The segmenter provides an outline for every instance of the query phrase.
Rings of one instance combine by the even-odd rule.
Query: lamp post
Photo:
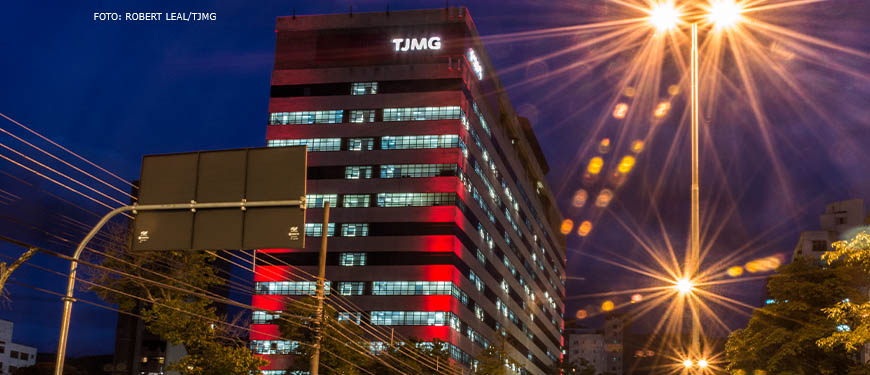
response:
[[[678,281],[675,286],[680,295],[688,296],[692,289],[691,276],[697,273],[700,263],[699,156],[699,77],[698,54],[698,24],[696,16],[691,24],[690,83],[690,128],[691,150],[691,183],[690,187],[691,201],[690,231],[688,251],[685,260],[684,279]],[[723,30],[734,26],[740,21],[742,8],[735,0],[713,0],[706,12],[706,17],[709,23],[717,30]],[[673,2],[665,1],[654,5],[649,12],[649,22],[660,32],[665,32],[677,27],[681,20],[682,15],[680,10],[676,8]],[[700,318],[697,310],[692,310],[691,353],[700,356]],[[691,359],[684,362],[687,368],[691,367]],[[701,368],[706,367],[707,362],[702,360],[704,365],[698,364]]]

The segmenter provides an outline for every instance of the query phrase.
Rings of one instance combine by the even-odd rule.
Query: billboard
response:
[[[307,163],[305,146],[292,147],[255,148],[156,155],[147,155],[143,159],[138,198],[138,205],[238,202],[255,202],[301,200],[305,196]],[[254,207],[212,208],[141,211],[135,216],[131,250],[198,250],[284,248],[304,248],[304,206],[274,206],[269,207]]]

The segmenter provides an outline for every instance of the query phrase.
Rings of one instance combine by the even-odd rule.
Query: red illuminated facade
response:
[[[269,106],[268,146],[276,147],[306,144],[309,150],[307,231],[306,249],[258,251],[253,305],[263,312],[255,312],[252,347],[272,361],[265,369],[280,370],[287,364],[287,343],[275,339],[278,329],[268,321],[268,311],[281,311],[283,299],[312,293],[313,284],[288,264],[315,275],[323,201],[331,201],[331,229],[326,272],[332,295],[351,302],[363,323],[427,341],[437,337],[451,344],[451,357],[467,366],[482,348],[497,341],[498,334],[508,335],[508,352],[529,374],[540,374],[560,357],[565,291],[565,240],[557,228],[562,220],[544,178],[549,169],[528,121],[517,116],[493,69],[466,8],[286,17],[277,19],[277,43]]]

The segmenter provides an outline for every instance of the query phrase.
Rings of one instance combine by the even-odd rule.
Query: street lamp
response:
[[[699,178],[699,142],[698,138],[699,126],[699,113],[698,30],[697,13],[691,24],[690,101],[691,177],[691,209],[689,250],[685,260],[685,278],[677,281],[676,287],[682,296],[691,292],[693,286],[689,278],[698,271],[700,260]],[[715,30],[722,31],[735,26],[739,23],[743,9],[741,5],[734,0],[712,0],[708,8],[698,7],[705,11],[707,20],[712,24]],[[653,5],[649,12],[648,22],[660,32],[671,30],[679,24],[683,15],[672,1],[668,0]],[[700,354],[700,324],[698,312],[692,311],[692,352]]]
[[[708,362],[704,359],[702,359],[698,361],[698,367],[702,369],[706,368],[708,366]]]
[[[693,362],[691,359],[687,359],[682,362],[682,363],[685,368],[690,368],[693,366]]]

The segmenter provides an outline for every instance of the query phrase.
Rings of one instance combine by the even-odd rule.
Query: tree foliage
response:
[[[800,257],[791,264],[782,267],[767,281],[768,296],[776,302],[755,310],[746,328],[732,332],[726,344],[726,353],[729,363],[727,369],[734,374],[742,373],[751,374],[756,370],[763,370],[771,374],[810,375],[833,375],[846,374],[852,363],[851,356],[844,350],[824,350],[816,345],[816,341],[836,332],[837,323],[821,311],[827,306],[832,306],[846,298],[859,298],[860,294],[858,286],[864,280],[851,269],[824,267],[808,259]]]
[[[106,256],[100,260],[104,267],[121,273],[110,271],[96,271],[90,288],[104,300],[118,305],[122,311],[141,315],[148,330],[171,343],[184,346],[188,354],[177,363],[168,365],[168,370],[176,370],[182,375],[225,374],[230,375],[247,375],[268,363],[249,350],[240,330],[227,323],[227,317],[217,314],[212,297],[205,295],[209,289],[223,284],[224,280],[217,275],[213,265],[215,257],[209,253],[194,251],[128,252],[120,239],[104,248]]]
[[[834,321],[841,329],[828,336],[817,341],[818,345],[828,350],[843,346],[847,351],[852,352],[860,350],[866,343],[870,342],[870,302],[865,299],[850,299],[838,302],[833,306],[822,309],[828,318]],[[832,244],[834,251],[823,254],[822,257],[829,265],[855,267],[865,275],[870,275],[870,232],[862,231],[849,241],[839,241]]]
[[[507,339],[504,335],[499,335],[495,343],[491,343],[488,347],[481,351],[475,359],[478,361],[475,374],[486,375],[509,375],[514,373],[513,369],[520,369],[519,363],[512,359],[509,355],[506,349]]]

